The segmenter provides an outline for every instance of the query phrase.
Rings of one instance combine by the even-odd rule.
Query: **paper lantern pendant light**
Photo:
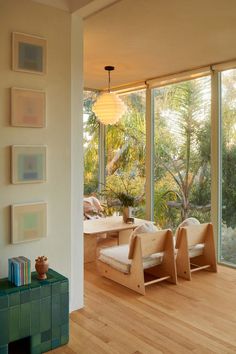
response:
[[[104,70],[108,71],[108,92],[104,93],[101,94],[96,101],[92,109],[95,114],[101,123],[105,125],[114,124],[116,124],[124,113],[125,113],[126,109],[126,107],[123,101],[114,93],[110,92],[110,71],[111,71],[115,70],[113,66],[105,66]]]

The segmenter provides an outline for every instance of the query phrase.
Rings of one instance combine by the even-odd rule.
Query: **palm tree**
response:
[[[155,167],[157,180],[167,173],[171,176],[175,186],[174,190],[177,197],[177,201],[173,201],[168,203],[170,207],[180,209],[182,221],[187,218],[191,209],[200,209],[207,206],[199,206],[191,204],[191,192],[194,185],[200,182],[207,167],[209,167],[210,153],[210,140],[208,136],[207,141],[208,143],[203,146],[206,129],[209,134],[209,126],[210,100],[209,94],[210,90],[210,82],[208,78],[187,81],[179,84],[171,85],[156,91],[155,101],[156,113],[155,118],[157,130],[156,147],[156,163]],[[163,141],[166,148],[163,148]]]

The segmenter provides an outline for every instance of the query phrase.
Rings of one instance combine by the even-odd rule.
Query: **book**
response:
[[[19,286],[26,285],[31,283],[31,261],[25,257],[23,256],[17,256],[19,257],[15,257],[8,259],[8,280],[14,284],[15,286]]]

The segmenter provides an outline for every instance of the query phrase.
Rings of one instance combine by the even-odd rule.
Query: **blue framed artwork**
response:
[[[46,43],[47,45],[46,39],[39,37],[17,32],[13,32],[12,45],[12,50],[13,52],[12,59],[13,70],[18,71],[33,73],[40,74],[46,74]]]
[[[35,145],[30,146],[26,145],[13,145],[12,148],[12,183],[15,184],[38,183],[46,182],[46,153],[47,149],[46,146],[40,145],[41,146]]]

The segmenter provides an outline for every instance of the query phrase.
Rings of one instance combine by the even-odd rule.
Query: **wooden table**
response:
[[[123,216],[113,216],[99,219],[87,220],[84,221],[84,263],[92,262],[96,260],[97,238],[99,235],[111,232],[118,232],[119,234],[118,240],[118,244],[123,244],[128,243],[130,233],[138,226],[147,221],[145,220],[135,218],[134,224],[128,224],[123,222]]]

